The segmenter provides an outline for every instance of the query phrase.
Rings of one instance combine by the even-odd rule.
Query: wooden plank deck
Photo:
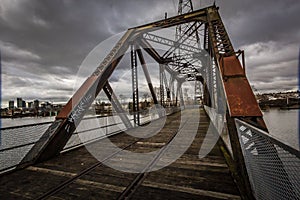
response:
[[[234,182],[224,158],[217,144],[206,157],[200,159],[198,155],[200,148],[209,126],[209,120],[202,109],[200,109],[200,121],[196,137],[186,152],[177,160],[168,166],[156,171],[150,172],[136,189],[131,198],[134,199],[234,199],[240,199],[239,191]],[[0,199],[36,199],[58,185],[75,176],[90,166],[98,162],[89,152],[83,147],[78,149],[64,153],[52,159],[0,177]],[[138,174],[124,172],[113,169],[104,165],[100,165],[46,199],[117,199],[121,194]],[[148,152],[159,149],[163,146],[173,130],[178,129],[180,121],[180,113],[176,113],[167,117],[166,126],[162,128],[160,132],[153,137],[144,139],[131,146],[129,150],[135,152]],[[111,141],[121,148],[137,139],[124,133],[110,137]],[[132,158],[129,162],[133,165],[139,165],[143,161]],[[193,116],[193,110],[187,110],[184,112],[191,112],[189,116]],[[97,143],[91,144],[97,147]],[[138,128],[133,131],[139,131]]]

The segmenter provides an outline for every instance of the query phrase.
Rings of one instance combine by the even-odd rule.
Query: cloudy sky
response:
[[[73,89],[81,63],[93,48],[106,39],[131,27],[164,18],[164,13],[168,11],[168,16],[175,16],[178,0],[113,0],[109,1],[99,0],[80,1],[74,0],[0,0],[0,47],[2,59],[2,99],[4,106],[7,100],[22,97],[26,100],[38,99],[59,102],[67,101],[73,93]],[[263,0],[259,1],[243,0],[217,0],[217,4],[220,8],[220,12],[235,49],[244,49],[246,53],[247,72],[250,82],[260,91],[288,90],[297,89],[298,83],[298,59],[300,43],[300,28],[299,24],[300,14],[300,1],[294,0]],[[195,9],[210,5],[214,2],[210,0],[193,1]]]

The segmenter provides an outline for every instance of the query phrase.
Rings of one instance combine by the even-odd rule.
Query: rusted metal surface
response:
[[[65,106],[57,116],[56,119],[66,119],[72,110],[75,105],[77,105],[86,92],[93,84],[97,79],[98,78],[94,76],[90,76],[92,77],[89,77],[68,102]]]
[[[262,114],[258,106],[255,98],[251,90],[251,88],[246,78],[231,78],[224,82],[225,89],[227,97],[227,101],[229,105],[230,113],[231,117],[237,117],[254,116],[259,117],[257,116],[262,116]]]
[[[223,77],[227,78],[225,77],[236,76],[245,76],[244,70],[243,69],[239,61],[235,55],[227,57],[222,57],[221,60],[220,67],[221,65],[221,70]]]
[[[211,47],[214,52],[214,57],[218,60],[221,54],[232,55],[234,54],[234,49],[221,18],[218,11],[218,8],[214,6],[207,8],[207,13],[208,31],[209,39],[210,37]]]
[[[225,57],[221,59],[220,66],[222,72],[225,90],[231,118],[232,117],[245,117],[249,116],[256,117],[261,117],[262,115],[261,111],[258,105],[255,97],[250,86],[239,61],[236,56],[231,56],[229,57]]]
[[[68,103],[62,110],[56,119],[56,121],[63,119],[60,123],[60,125],[54,128],[51,125],[48,130],[44,133],[47,140],[43,140],[37,147],[33,147],[33,149],[40,149],[35,152],[36,156],[32,155],[35,158],[36,162],[40,162],[46,160],[59,154],[75,130],[77,125],[79,124],[85,113],[92,103],[92,102],[100,92],[111,75],[126,51],[129,45],[130,40],[133,34],[134,30],[129,30],[124,35],[105,58],[99,66],[95,71],[84,83],[80,88],[73,96]]]
[[[160,54],[153,48],[149,42],[142,37],[144,33],[148,33],[159,28],[164,28],[190,22],[202,22],[208,24],[207,31],[209,43],[208,47],[214,52],[210,55],[216,58],[215,61],[219,61],[220,55],[235,55],[234,51],[221,19],[215,6],[211,6],[200,10],[148,24],[134,28],[128,30],[105,58],[101,64],[69,101],[59,114],[56,119],[61,121],[59,126],[54,128],[50,127],[51,132],[49,140],[41,149],[40,155],[44,158],[38,160],[45,160],[59,153],[70,137],[78,124],[79,124],[85,112],[103,87],[117,66],[130,45],[139,40],[139,45],[153,58],[160,64],[164,64],[164,60]],[[237,58],[234,56],[232,57],[225,57],[223,66],[224,78],[223,80],[225,87],[230,113],[232,117],[241,116],[245,117],[250,116],[262,116],[250,87],[243,70]],[[174,70],[177,73],[182,73],[184,72]],[[191,73],[198,73],[196,70]],[[166,71],[170,68],[166,66]]]

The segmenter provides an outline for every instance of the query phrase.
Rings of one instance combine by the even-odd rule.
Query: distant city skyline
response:
[[[2,108],[6,108],[5,107],[12,108],[10,107],[19,108],[30,108],[31,106],[34,107],[39,107],[40,105],[40,104],[49,102],[50,103],[52,102],[48,101],[41,101],[37,99],[32,100],[28,100],[24,99],[21,97],[17,97],[17,98],[9,100],[7,103],[8,106],[4,106],[4,107],[2,106]]]

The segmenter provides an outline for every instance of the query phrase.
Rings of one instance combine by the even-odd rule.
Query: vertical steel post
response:
[[[207,107],[211,107],[211,101],[210,94],[207,83],[208,82],[204,82],[203,89],[204,87],[204,105],[209,106]]]
[[[170,74],[169,83],[169,85],[167,85],[168,90],[167,93],[167,97],[171,103],[171,92],[172,78],[173,80],[172,74]]]
[[[163,106],[165,106],[164,101],[164,83],[163,79],[164,79],[163,75],[164,71],[164,66],[161,64],[159,64],[160,72],[159,71],[160,86],[160,100],[161,106],[165,107]]]
[[[138,84],[138,76],[137,65],[136,52],[135,45],[132,44],[131,47],[131,61],[132,79],[132,84],[133,108],[134,122],[135,126],[139,126],[140,124],[139,104]]]
[[[175,100],[176,108],[178,105],[178,101],[179,89],[180,85],[179,87],[179,82],[177,79],[177,84],[176,91]]]
[[[175,78],[171,73],[171,77],[170,88],[171,98],[172,106],[174,106],[175,102],[175,93],[174,92],[175,88],[174,84]]]
[[[180,97],[181,105],[184,107],[185,106],[183,94],[182,87],[180,87]]]
[[[194,94],[195,92],[194,96],[195,94],[194,98],[195,104],[199,104],[200,103],[199,99],[201,99],[201,88],[200,81],[195,80],[194,83],[195,81],[195,89]]]
[[[204,38],[203,49],[207,51],[208,51],[209,47],[209,40],[208,36],[209,38],[208,29],[208,25],[209,24],[205,23],[204,32]]]
[[[178,82],[177,85],[177,97],[179,94],[180,102],[180,107],[184,107],[184,101],[182,89],[182,82]]]
[[[209,76],[207,78],[208,82],[207,80],[208,86],[208,93],[210,96],[211,107],[215,108],[215,100],[214,96],[215,97],[213,81],[213,72],[214,64],[212,60],[213,58],[210,56],[209,58],[208,63],[208,68],[207,66],[208,71],[207,75]],[[210,52],[210,54],[211,56],[212,55],[212,52]]]

